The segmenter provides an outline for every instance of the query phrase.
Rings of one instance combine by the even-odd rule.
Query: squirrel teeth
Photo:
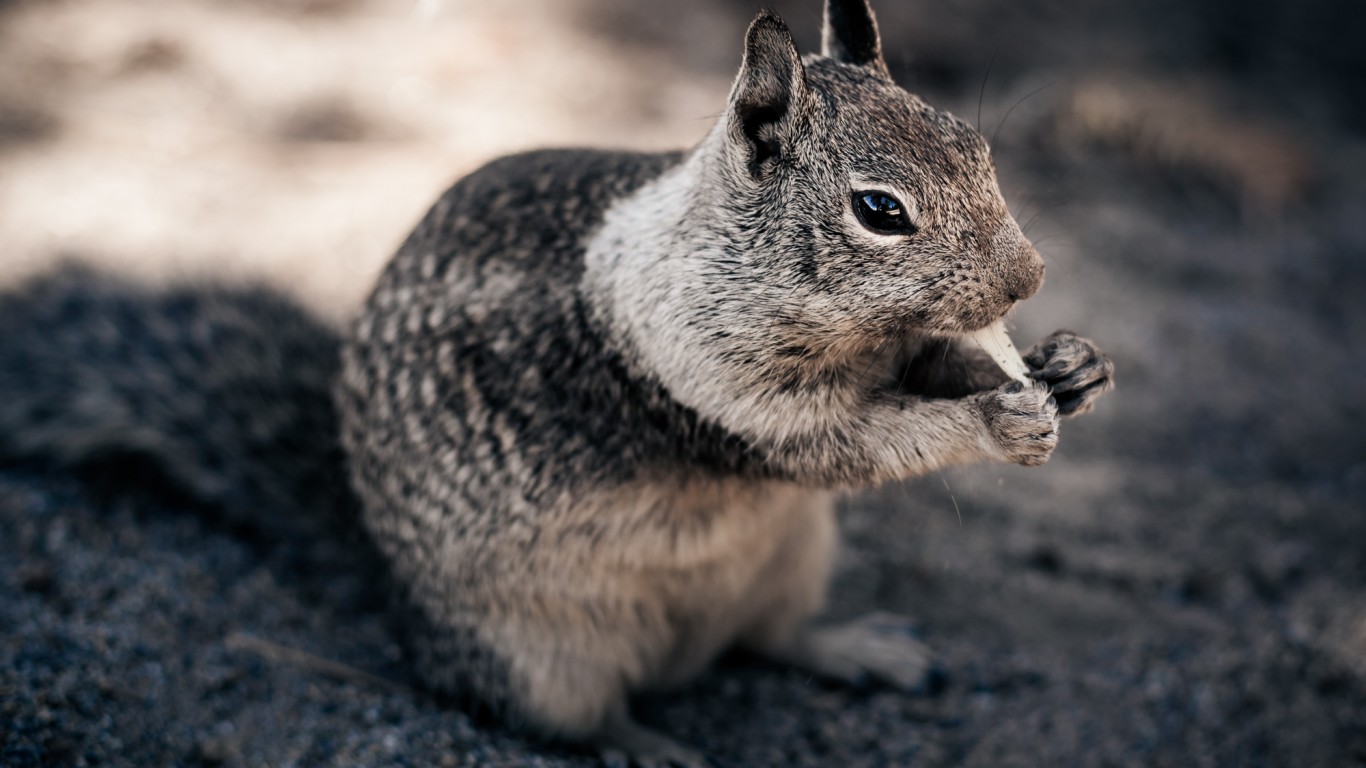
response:
[[[1028,368],[1014,346],[1006,330],[1004,321],[999,320],[991,325],[964,336],[987,352],[1003,371],[1016,381],[1027,383]]]

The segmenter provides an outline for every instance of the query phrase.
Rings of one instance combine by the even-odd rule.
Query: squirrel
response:
[[[581,149],[537,151],[494,160],[445,191],[391,260],[349,332],[338,336],[279,297],[229,289],[157,298],[124,285],[89,289],[90,278],[53,277],[0,300],[0,458],[40,457],[68,465],[120,449],[146,455],[177,485],[222,505],[282,510],[353,507],[403,599],[416,674],[433,690],[476,701],[530,732],[590,744],[607,756],[644,765],[707,765],[703,754],[631,719],[629,696],[686,682],[725,649],[737,645],[835,681],[877,680],[908,691],[922,684],[933,658],[896,617],[878,614],[841,625],[819,625],[836,542],[833,495],[981,459],[1042,465],[1057,445],[1059,418],[1089,410],[1113,384],[1113,365],[1093,342],[1062,330],[1028,350],[1029,381],[1013,381],[963,336],[996,322],[1042,284],[1044,264],[1005,207],[987,143],[973,127],[896,86],[885,62],[875,16],[866,0],[826,0],[820,55],[800,56],[786,24],[766,10],[751,23],[725,112],[696,147],[686,152],[650,154]],[[36,325],[50,329],[37,341],[14,329]]]

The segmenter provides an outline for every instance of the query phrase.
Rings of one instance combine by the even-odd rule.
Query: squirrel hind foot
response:
[[[797,635],[787,647],[769,652],[776,660],[807,671],[829,680],[857,687],[875,683],[913,694],[931,693],[943,676],[931,650],[914,637],[912,621],[894,614],[875,612],[846,623],[824,627],[809,627]]]

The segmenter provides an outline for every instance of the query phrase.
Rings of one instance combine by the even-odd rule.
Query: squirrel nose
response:
[[[1044,263],[1037,251],[1028,241],[1021,238],[1015,267],[1008,278],[1007,293],[1011,302],[1017,302],[1028,298],[1036,293],[1042,285],[1044,276]]]

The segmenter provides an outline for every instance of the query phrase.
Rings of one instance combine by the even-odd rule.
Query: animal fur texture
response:
[[[0,457],[37,456],[72,465],[113,449],[136,448],[192,493],[220,500],[248,487],[252,502],[288,508],[355,504],[405,601],[417,673],[428,686],[495,708],[513,726],[589,743],[643,765],[704,765],[704,757],[629,718],[629,695],[686,682],[724,648],[738,644],[836,680],[874,678],[913,691],[928,667],[929,654],[885,615],[830,628],[818,626],[836,539],[832,494],[982,459],[1042,465],[1056,446],[1059,417],[1086,410],[1111,386],[1112,366],[1091,342],[1063,331],[1026,353],[1033,381],[1015,384],[960,336],[997,320],[1042,284],[1043,262],[1012,219],[998,189],[988,145],[973,128],[901,89],[889,78],[872,12],[864,0],[829,0],[821,54],[800,58],[784,23],[762,12],[746,34],[743,61],[723,115],[699,145],[684,153],[644,154],[590,150],[541,151],[498,159],[461,180],[440,198],[388,265],[336,357],[338,340],[279,301],[214,290],[199,307],[59,278],[0,301]],[[871,200],[895,200],[899,230],[872,225]],[[60,328],[40,341],[15,327]],[[338,435],[354,497],[342,487]],[[239,332],[255,323],[275,325],[279,334]],[[92,358],[78,354],[98,339],[110,346]]]

